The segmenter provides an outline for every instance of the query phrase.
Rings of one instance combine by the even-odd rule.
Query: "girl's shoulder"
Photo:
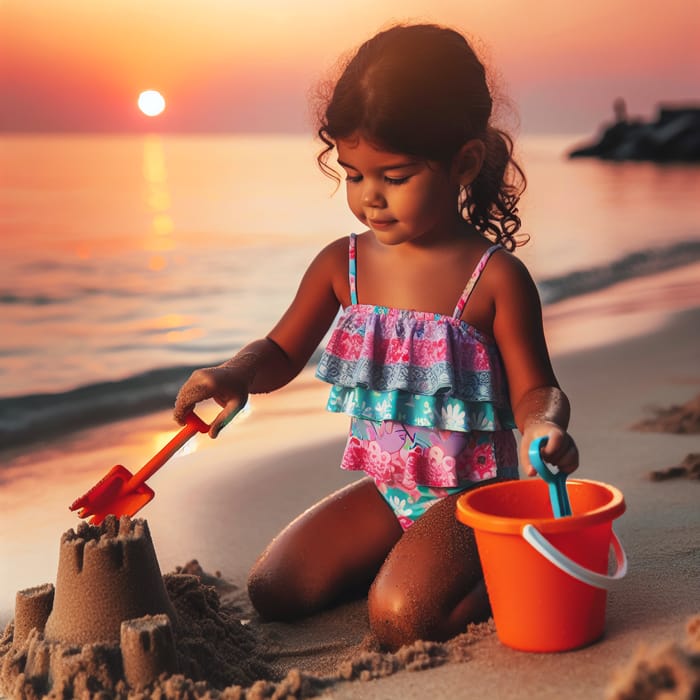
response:
[[[331,242],[321,249],[316,256],[315,260],[323,264],[335,267],[336,265],[343,266],[347,269],[350,247],[350,236],[344,236]]]
[[[334,294],[340,303],[345,306],[350,303],[350,296],[348,283],[349,277],[349,256],[350,236],[345,236],[329,243],[317,253],[307,270],[305,278],[319,287],[324,286],[332,288]]]
[[[494,277],[504,282],[508,282],[516,284],[532,280],[530,273],[524,262],[513,253],[503,248],[498,248],[491,256],[487,268],[489,272],[489,276]]]
[[[487,266],[488,274],[484,280],[487,284],[488,293],[492,300],[495,317],[500,320],[501,331],[504,325],[512,329],[526,327],[534,329],[542,323],[542,307],[538,289],[526,265],[515,254],[502,250],[492,256],[492,265]],[[494,335],[498,338],[495,324]]]
[[[515,299],[519,299],[523,302],[534,301],[539,295],[534,281],[525,263],[513,253],[502,248],[495,251],[490,257],[489,261],[484,270],[479,284],[488,291],[497,304],[499,300],[511,302]]]

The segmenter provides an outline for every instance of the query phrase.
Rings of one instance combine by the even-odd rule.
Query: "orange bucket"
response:
[[[498,636],[502,643],[519,650],[541,652],[565,651],[589,644],[603,635],[607,592],[626,574],[626,556],[612,529],[612,521],[625,511],[623,493],[609,485],[593,481],[568,479],[567,488],[573,516],[553,518],[548,486],[542,479],[500,482],[464,493],[457,501],[457,517],[463,523],[473,528]],[[610,548],[615,552],[616,572],[607,575]]]

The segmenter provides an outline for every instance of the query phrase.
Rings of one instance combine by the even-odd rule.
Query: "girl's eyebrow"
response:
[[[387,164],[377,169],[383,171],[396,170],[414,166],[420,161],[407,161],[391,164]],[[354,170],[360,172],[358,168],[339,159],[337,161],[340,166]]]

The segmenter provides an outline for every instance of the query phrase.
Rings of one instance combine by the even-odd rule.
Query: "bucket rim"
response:
[[[577,485],[593,485],[604,488],[610,492],[612,496],[609,502],[600,507],[585,513],[559,518],[550,517],[537,518],[512,517],[487,513],[473,507],[469,501],[487,490],[495,490],[514,483],[537,483],[536,481],[516,480],[499,482],[470,490],[461,495],[456,502],[456,515],[458,520],[474,529],[488,532],[508,534],[520,534],[525,524],[532,524],[543,533],[551,534],[567,532],[589,526],[610,522],[624,513],[626,506],[622,492],[616,487],[606,483],[587,479],[569,479],[566,484]]]

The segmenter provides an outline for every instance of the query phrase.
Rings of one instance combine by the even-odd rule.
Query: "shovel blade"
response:
[[[153,499],[155,493],[147,484],[143,483],[135,487],[126,488],[127,484],[133,475],[123,465],[115,465],[106,476],[84,495],[75,500],[70,507],[71,511],[79,510],[78,515],[81,519],[89,517],[91,525],[99,525],[108,515],[112,514],[118,517],[123,515],[132,516]]]

